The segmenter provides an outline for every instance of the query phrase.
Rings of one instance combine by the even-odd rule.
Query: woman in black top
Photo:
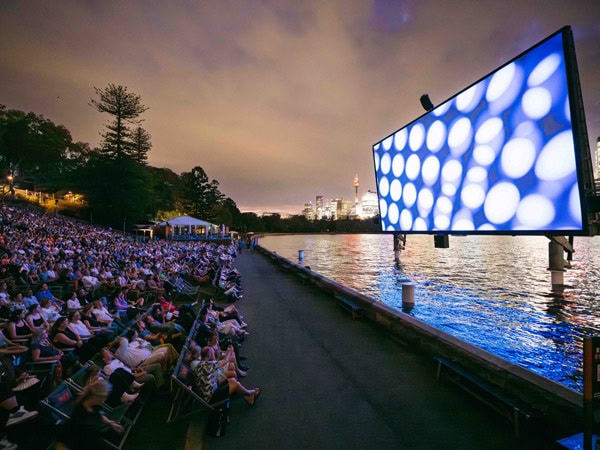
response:
[[[25,320],[32,331],[43,329],[48,329],[49,325],[41,313],[40,304],[32,304],[28,309],[28,311],[25,317]]]
[[[32,337],[32,331],[29,327],[24,319],[25,315],[25,310],[18,309],[13,311],[9,320],[9,323],[7,328],[8,332],[8,338],[14,341],[21,341],[26,340]]]
[[[71,450],[96,450],[112,448],[104,440],[111,433],[121,434],[124,430],[123,426],[118,422],[109,419],[104,415],[100,413],[101,409],[100,405],[106,400],[110,392],[108,385],[105,380],[97,380],[86,386],[82,392],[72,413],[71,418],[66,424],[58,440],[65,445]]]
[[[80,359],[85,360],[87,355],[84,354],[84,344],[80,337],[68,328],[68,319],[65,317],[59,317],[54,324],[50,332],[50,341],[56,349],[63,351],[64,354],[61,359],[61,362],[67,372],[78,366]]]

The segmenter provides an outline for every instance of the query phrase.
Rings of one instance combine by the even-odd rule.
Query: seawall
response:
[[[336,293],[343,295],[362,307],[364,320],[369,320],[388,332],[391,337],[415,351],[432,357],[439,356],[458,362],[471,372],[487,380],[506,392],[528,404],[533,409],[549,420],[574,428],[582,426],[583,399],[581,394],[571,390],[560,384],[518,366],[420,321],[407,314],[392,308],[368,296],[312,271],[308,268],[287,259],[258,245],[257,250],[287,271],[295,274],[304,281],[312,284],[330,294],[333,302]]]

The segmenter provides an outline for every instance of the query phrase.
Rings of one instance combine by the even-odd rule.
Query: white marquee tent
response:
[[[219,226],[200,219],[189,216],[180,216],[158,224],[159,227],[165,229],[165,235],[167,239],[190,238],[196,238],[213,234],[218,234],[221,230]]]

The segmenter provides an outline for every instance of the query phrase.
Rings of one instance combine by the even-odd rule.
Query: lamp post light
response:
[[[6,187],[5,183],[3,186],[2,193],[2,201],[4,204],[4,202],[6,195],[10,193],[12,196],[13,190],[13,186],[14,176],[10,173],[9,173],[6,178],[8,183],[8,191],[6,191]]]

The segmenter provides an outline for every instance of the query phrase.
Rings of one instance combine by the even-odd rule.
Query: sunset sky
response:
[[[361,193],[375,188],[371,145],[424,113],[418,98],[426,92],[437,105],[565,25],[573,27],[590,143],[594,150],[600,131],[600,0],[441,1],[394,0],[286,1],[282,0],[214,1],[27,1],[5,0],[0,3],[0,103],[11,109],[32,111],[70,129],[74,140],[99,145],[99,134],[109,118],[88,105],[96,87],[119,83],[140,96],[148,109],[142,126],[151,134],[153,146],[148,163],[180,173],[200,165],[241,210],[299,213],[306,201],[314,201],[315,196],[353,198],[352,178],[358,173]]]

